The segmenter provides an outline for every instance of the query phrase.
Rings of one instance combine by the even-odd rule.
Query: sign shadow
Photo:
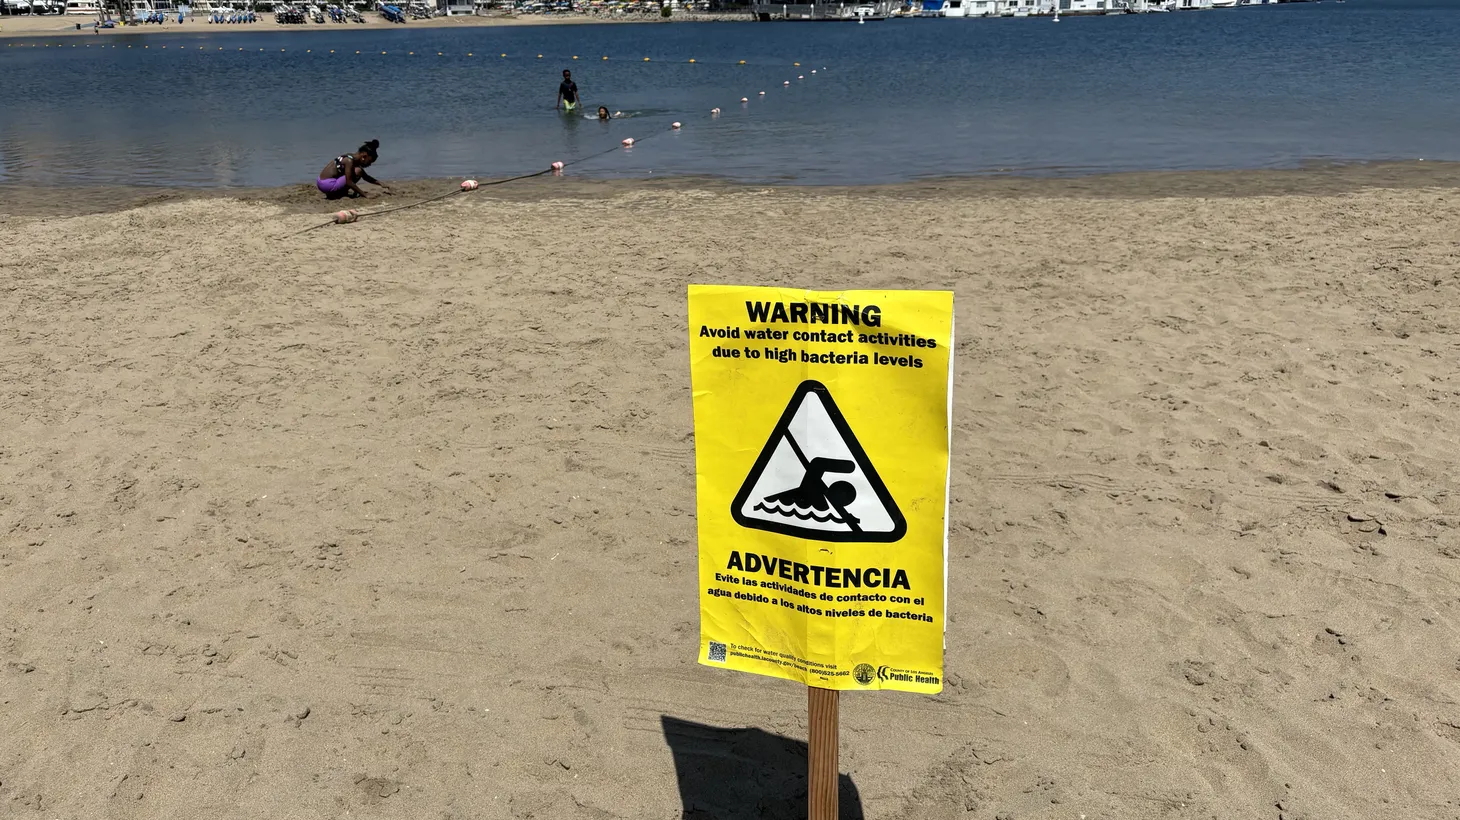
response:
[[[805,820],[808,795],[807,782],[808,754],[807,743],[751,728],[718,728],[664,715],[661,719],[665,739],[673,755],[685,820]],[[858,790],[848,775],[839,774],[839,820],[863,820],[863,811]]]

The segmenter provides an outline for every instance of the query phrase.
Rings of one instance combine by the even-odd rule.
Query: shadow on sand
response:
[[[755,729],[724,729],[664,716],[662,722],[665,738],[673,754],[685,820],[805,820],[807,808],[807,743]],[[839,775],[839,810],[841,820],[863,820],[861,801],[855,785],[847,775]]]

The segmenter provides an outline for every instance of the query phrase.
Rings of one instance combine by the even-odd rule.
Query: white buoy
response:
[[[478,189],[479,183],[475,180],[469,179],[461,182],[460,187],[463,191],[470,191]]]
[[[681,123],[676,121],[676,122],[672,123],[671,128],[678,131],[681,127]]]
[[[759,96],[765,96],[767,92],[763,91],[759,91]]]
[[[622,140],[622,145],[628,147],[634,145],[634,138],[626,138]]]
[[[355,222],[358,218],[358,211],[354,210],[342,210],[334,214],[334,224],[346,224]]]
[[[551,164],[551,168],[556,171],[561,171],[565,166],[563,162],[559,161],[556,161]]]
[[[718,115],[721,113],[721,109],[717,107],[718,108],[713,108],[711,112],[712,115]]]
[[[742,97],[741,102],[744,103],[748,103],[748,98],[746,97]]]

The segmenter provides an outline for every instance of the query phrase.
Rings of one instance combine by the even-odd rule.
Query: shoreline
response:
[[[496,27],[604,24],[658,24],[665,23],[754,22],[749,15],[680,12],[672,17],[613,18],[574,15],[554,16],[514,16],[508,15],[439,17],[400,24],[386,22],[377,12],[363,12],[366,23],[311,23],[291,25],[275,23],[271,14],[263,15],[254,23],[230,24],[209,24],[204,17],[194,17],[182,25],[172,22],[155,25],[136,25],[91,31],[91,17],[56,15],[17,17],[0,17],[0,40],[52,37],[109,37],[158,34],[229,33],[343,31],[424,28],[487,28]],[[75,29],[76,22],[81,22],[82,29]]]
[[[1460,189],[1460,162],[1404,161],[1313,165],[1289,169],[1114,172],[1070,177],[998,176],[962,176],[870,185],[829,185],[744,183],[703,176],[609,179],[543,177],[479,189],[471,198],[526,202],[560,199],[600,199],[641,192],[694,191],[724,194],[767,190],[807,196],[860,196],[871,198],[924,199],[945,196],[991,199],[1062,198],[1147,200],[1156,199],[1216,199],[1273,196],[1326,196],[1370,190]],[[0,182],[0,216],[26,219],[112,213],[161,204],[202,200],[223,200],[282,207],[288,213],[328,214],[345,207],[364,209],[405,204],[450,191],[463,177],[439,178],[387,180],[395,194],[363,200],[327,201],[310,182],[272,187],[221,188],[186,188],[143,186],[39,186]]]

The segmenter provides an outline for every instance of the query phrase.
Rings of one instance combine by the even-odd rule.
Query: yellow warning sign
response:
[[[690,286],[689,323],[696,452],[702,663],[835,689],[887,689],[937,693],[942,687],[954,295],[941,291],[862,291],[816,292],[784,288]]]

